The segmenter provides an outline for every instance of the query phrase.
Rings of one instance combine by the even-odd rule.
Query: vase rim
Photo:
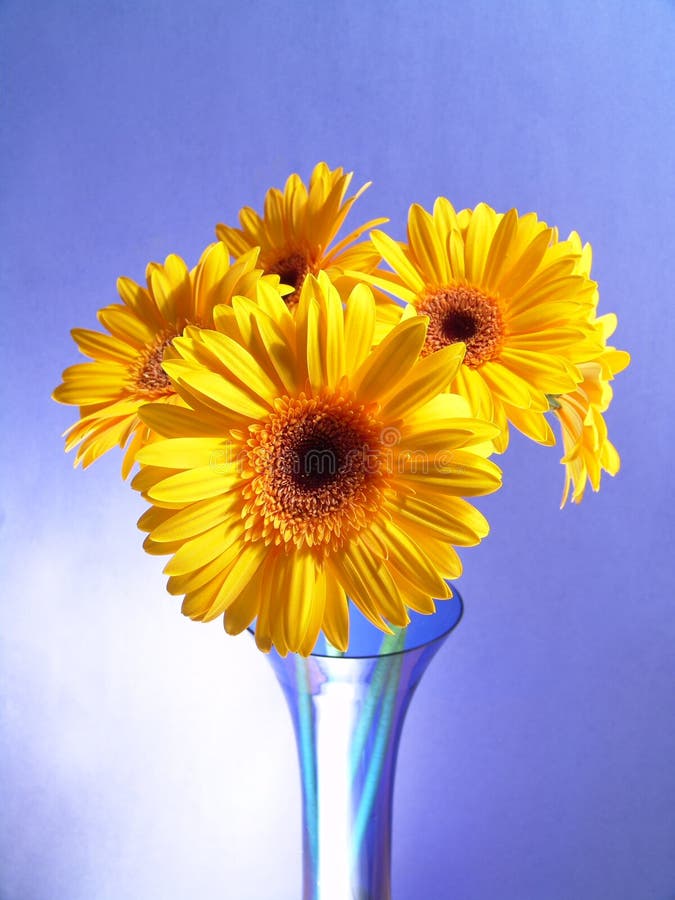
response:
[[[355,607],[350,612],[350,640],[348,649],[344,654],[332,649],[322,633],[314,649],[308,658],[361,660],[403,655],[443,641],[461,622],[464,612],[464,604],[460,593],[453,584],[451,599],[436,601],[438,605],[435,613],[424,615],[411,610],[411,622],[405,629],[405,646],[395,646],[382,652],[384,633],[359,614]],[[255,622],[247,629],[251,634],[255,635]]]
[[[368,652],[361,652],[351,649],[354,645],[350,638],[350,648],[338,657],[322,649],[312,651],[310,657],[324,658],[365,659],[375,659],[382,656],[393,657],[406,654],[442,641],[457,627],[463,618],[464,604],[459,592],[453,585],[453,597],[447,600],[435,601],[440,605],[435,613],[427,615],[412,612],[411,624],[406,627],[406,644],[401,648],[389,650],[383,653],[375,650]],[[383,635],[371,623],[367,622],[370,632],[376,636]],[[322,637],[317,646],[327,643]],[[433,621],[438,627],[428,624]],[[412,638],[409,644],[407,637]]]

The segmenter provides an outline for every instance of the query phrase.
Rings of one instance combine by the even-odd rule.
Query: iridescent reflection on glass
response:
[[[297,740],[303,791],[303,900],[388,900],[391,896],[391,834],[393,784],[398,745],[407,706],[423,673],[443,641],[462,616],[462,600],[457,592],[451,601],[439,601],[437,614],[430,616],[414,615],[410,626],[386,637],[352,610],[352,629],[349,651],[342,656],[321,638],[314,653],[306,659],[293,655],[283,658],[273,651],[269,656],[289,704]]]

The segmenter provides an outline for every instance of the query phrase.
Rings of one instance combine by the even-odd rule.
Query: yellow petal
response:
[[[555,436],[543,413],[519,408],[505,404],[506,413],[510,422],[520,431],[535,441],[546,446],[553,446],[555,443]]]
[[[408,219],[408,236],[409,246],[417,261],[421,271],[425,274],[427,283],[446,284],[452,279],[446,252],[438,236],[432,217],[418,204],[413,204],[410,208]]]
[[[208,465],[170,475],[147,490],[148,496],[151,500],[164,501],[176,503],[190,503],[227,493],[238,480],[240,476],[233,470],[226,473]]]
[[[385,403],[381,414],[389,420],[405,418],[407,414],[426,403],[441,391],[449,386],[462,363],[465,353],[465,344],[457,343],[446,347],[417,361],[406,377],[398,383],[396,390]]]
[[[81,352],[95,359],[112,360],[122,363],[126,366],[138,358],[138,351],[123,340],[91,330],[74,328],[70,332]]]
[[[169,438],[196,437],[204,437],[223,438],[227,427],[224,423],[218,421],[215,414],[211,420],[186,407],[163,403],[144,404],[138,411],[139,418],[150,428],[159,435]]]
[[[509,367],[497,361],[490,361],[480,368],[480,376],[483,380],[496,395],[512,405],[527,409],[531,406],[533,397],[537,392],[535,388],[517,374]]]
[[[501,352],[500,361],[513,372],[517,372],[519,377],[526,381],[538,390],[550,394],[559,394],[571,392],[576,389],[577,384],[581,379],[581,375],[577,374],[575,369],[563,357],[534,351],[506,348]]]
[[[308,375],[310,384],[315,393],[319,393],[325,383],[324,364],[325,356],[322,350],[321,339],[319,328],[320,311],[316,302],[312,301],[307,308],[306,354]]]
[[[481,513],[461,498],[449,497],[442,501],[442,506],[436,506],[426,500],[416,496],[397,497],[396,502],[387,504],[387,509],[395,520],[402,518],[412,523],[420,530],[428,529],[455,545],[462,546],[476,546],[487,535],[489,528],[487,521]],[[451,500],[465,505],[452,508],[450,504]],[[399,522],[405,531],[405,524]]]
[[[428,471],[420,470],[414,459],[407,463],[403,459],[399,467],[399,478],[415,490],[427,495],[433,495],[434,491],[449,493],[456,496],[476,496],[493,492],[501,486],[501,470],[491,461],[478,456],[470,451],[462,450],[454,450],[438,458]]]
[[[232,512],[242,503],[238,492],[232,491],[224,496],[218,496],[202,501],[198,501],[174,513],[171,513],[151,529],[153,540],[157,542],[189,539],[216,525],[224,522],[232,516]]]
[[[442,598],[450,596],[448,587],[436,571],[425,553],[411,537],[393,521],[382,520],[374,523],[372,527],[375,533],[389,549],[389,562],[405,574],[413,583],[417,584],[432,597]]]
[[[429,533],[422,529],[418,530],[416,526],[411,526],[411,534],[419,540],[424,540],[424,550],[438,573],[445,579],[455,579],[460,577],[462,573],[462,563],[456,551],[447,540]]]
[[[299,652],[312,617],[312,606],[314,602],[315,588],[317,577],[316,563],[311,553],[307,552],[295,553],[292,560],[287,563],[288,580],[284,587],[285,591],[284,604],[284,631],[288,647],[291,652]]]
[[[183,260],[173,253],[167,257],[163,266],[154,262],[148,266],[147,273],[148,283],[161,314],[167,323],[181,323],[190,318],[192,310],[192,290],[188,268]]]
[[[345,592],[339,581],[328,571],[325,575],[325,591],[326,597],[323,626],[324,632],[329,643],[341,652],[345,652],[349,644],[349,609]]]
[[[298,367],[296,363],[294,350],[287,340],[285,335],[277,323],[269,317],[261,313],[256,318],[255,323],[260,340],[270,366],[274,372],[283,392],[293,394],[299,390]]]
[[[237,523],[239,527],[229,527],[229,524],[221,523],[214,526],[191,539],[183,541],[180,547],[166,565],[164,569],[164,573],[172,576],[185,575],[198,570],[226,551],[236,541],[240,541],[242,536],[241,523]]]
[[[147,290],[129,278],[122,277],[117,280],[118,292],[125,305],[140,319],[144,322],[154,331],[161,331],[167,326],[162,317],[153,298]]]
[[[52,395],[53,399],[61,403],[69,405],[84,406],[115,401],[123,398],[128,391],[123,380],[116,374],[100,375],[90,379],[80,376],[74,378],[71,376],[55,389]],[[94,368],[94,364],[82,364],[82,366]],[[68,377],[64,372],[64,378]]]
[[[130,310],[123,306],[115,304],[101,309],[97,314],[98,319],[115,337],[120,338],[140,350],[152,346],[158,334],[158,329],[149,325],[140,319]]]
[[[487,261],[483,275],[482,284],[483,289],[488,292],[495,289],[498,283],[500,272],[509,265],[513,251],[512,244],[518,225],[518,218],[516,209],[510,209],[502,218],[495,232],[490,245]]]
[[[277,387],[266,374],[256,359],[243,347],[238,343],[225,335],[211,330],[203,329],[200,333],[200,340],[216,355],[219,360],[234,377],[238,379],[265,402],[270,402],[278,396],[278,391]]]
[[[220,558],[197,573],[192,573],[188,576],[172,576],[168,581],[167,588],[170,593],[175,595],[186,593],[181,609],[182,613],[194,620],[203,620],[223,584],[236,553],[230,548],[227,552],[227,559],[224,565]]]
[[[410,622],[395,582],[388,569],[385,561],[376,558],[363,541],[353,540],[343,548],[345,556],[349,558],[362,586],[362,594],[366,590],[373,607],[377,609],[391,624],[403,627]]]
[[[440,235],[447,237],[453,229],[457,228],[457,216],[454,208],[448,199],[444,197],[439,197],[434,201],[433,214],[434,221]]]
[[[367,619],[376,627],[387,633],[393,633],[381,616],[380,612],[371,598],[367,583],[365,583],[351,558],[347,555],[344,550],[330,556],[327,561],[329,573],[328,578],[332,576],[337,579],[351,599],[354,604]]]
[[[397,385],[408,373],[416,361],[424,343],[426,333],[427,321],[424,317],[415,317],[402,322],[394,328],[366,358],[354,375],[352,385],[359,399],[363,402],[378,400],[395,389]]]
[[[496,281],[496,289],[504,296],[510,296],[529,280],[534,274],[543,258],[550,243],[552,233],[550,229],[545,228],[539,231],[521,253],[514,253],[514,260],[512,265],[503,267]],[[527,217],[521,217],[520,222],[521,229]]]
[[[369,273],[365,271],[357,270],[345,270],[344,275],[349,277],[358,282],[363,282],[375,288],[381,289],[399,298],[405,303],[414,303],[418,298],[420,291],[414,291],[404,285],[403,281],[397,274],[383,270],[378,270],[377,274]]]
[[[447,241],[447,252],[450,262],[451,270],[451,274],[454,281],[463,282],[466,277],[465,248],[464,241],[459,230],[455,228],[448,234]]]
[[[358,284],[353,289],[347,301],[344,326],[345,332],[344,342],[348,350],[346,357],[346,369],[348,374],[355,372],[369,353],[373,343],[376,319],[376,309],[373,294],[369,287],[363,284]]]
[[[239,446],[224,439],[216,439],[209,437],[182,437],[157,441],[141,449],[138,453],[136,458],[138,462],[144,465],[153,465],[176,469],[186,469],[207,466],[216,467],[229,466],[236,462],[236,455],[239,451]]]
[[[321,321],[322,343],[325,355],[325,380],[328,387],[335,388],[345,373],[345,352],[344,315],[341,298],[337,291],[333,286],[325,273],[321,273],[318,282],[323,294],[321,306]]]
[[[227,633],[231,635],[237,635],[249,627],[257,615],[260,605],[260,583],[263,571],[259,570],[254,576],[238,597],[227,609],[224,614],[224,626]]]
[[[271,552],[261,566],[261,579],[259,589],[259,608],[255,628],[255,639],[257,647],[264,652],[269,652],[273,642],[271,624],[271,613],[273,605],[279,607],[277,602],[279,581],[278,574],[277,555]],[[286,650],[285,643],[280,649],[282,653]]]
[[[217,410],[222,407],[249,418],[258,419],[269,414],[271,404],[252,392],[228,380],[223,376],[210,371],[202,367],[197,368],[182,360],[167,360],[162,366],[177,385],[195,396],[210,407]]]
[[[400,245],[385,233],[379,230],[374,230],[370,236],[374,245],[383,258],[397,273],[403,279],[404,285],[416,293],[420,293],[425,288],[425,283],[421,275],[413,265]]]
[[[445,458],[452,451],[466,448],[492,440],[499,434],[499,428],[492,423],[472,418],[468,419],[452,419],[438,420],[424,429],[407,430],[393,449],[396,456],[395,465],[401,465],[406,456],[415,462],[430,468]]]
[[[403,602],[410,608],[422,614],[430,615],[436,612],[436,605],[434,599],[418,585],[405,576],[405,575],[397,565],[397,559],[391,559],[389,563],[390,568],[399,588]]]
[[[494,416],[494,400],[492,391],[484,379],[483,374],[488,364],[486,364],[479,369],[474,369],[465,365],[460,368],[452,387],[453,392],[462,395],[468,401],[471,413],[477,417],[486,420],[492,420]]]
[[[465,246],[466,276],[472,284],[481,284],[491,242],[494,234],[495,220],[495,214],[485,203],[481,203],[474,209],[467,232]]]
[[[255,575],[266,555],[267,549],[262,541],[246,542],[230,568],[216,597],[203,618],[204,621],[210,621],[224,612],[237,598],[246,587]]]

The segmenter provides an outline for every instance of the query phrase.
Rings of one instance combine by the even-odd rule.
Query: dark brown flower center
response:
[[[160,396],[173,394],[174,390],[170,380],[162,366],[165,349],[170,346],[176,333],[168,335],[159,336],[153,346],[146,351],[139,363],[135,381],[136,391],[151,396]]]
[[[465,365],[475,368],[498,356],[501,347],[504,331],[500,309],[497,301],[471,286],[453,285],[431,289],[426,292],[417,304],[418,313],[429,316],[429,323],[423,355],[428,355],[450,344],[462,341],[466,344]]]
[[[364,523],[370,511],[379,508],[384,447],[380,438],[381,426],[364,407],[343,396],[311,398],[301,397],[280,402],[268,424],[251,426],[247,454],[253,477],[245,493],[247,500],[246,512],[257,537],[277,536],[276,541],[306,543],[310,546],[334,543]]]
[[[368,473],[368,451],[367,436],[347,421],[322,412],[309,415],[286,428],[275,463],[275,488],[286,510],[306,514],[315,514],[320,510],[334,509],[346,501],[363,485]]]
[[[293,293],[287,295],[283,298],[289,307],[297,304],[302,286],[307,275],[312,270],[307,258],[302,252],[294,252],[278,259],[266,269],[267,274],[275,274],[279,276],[280,282],[293,288]]]

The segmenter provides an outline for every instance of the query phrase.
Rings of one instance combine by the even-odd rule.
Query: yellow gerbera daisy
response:
[[[240,211],[241,229],[221,224],[216,226],[217,236],[235,257],[255,247],[261,247],[260,264],[265,273],[278,275],[282,283],[294,289],[285,298],[290,307],[297,304],[306,275],[325,270],[345,297],[355,282],[342,276],[342,270],[372,271],[381,259],[369,240],[354,244],[359,237],[377,225],[387,221],[384,217],[372,220],[354,229],[336,244],[332,244],[354,203],[369,186],[369,181],[349,199],[345,198],[353,173],[345,173],[342,168],[331,170],[323,161],[314,168],[307,188],[296,173],[288,178],[283,192],[274,188],[267,191],[262,218],[249,206]]]
[[[409,212],[407,245],[396,242],[381,231],[373,231],[371,240],[394,272],[380,272],[364,278],[413,306],[416,312],[430,317],[423,354],[432,354],[460,340],[467,345],[464,363],[451,382],[451,389],[468,398],[475,414],[498,424],[503,431],[496,448],[504,451],[508,442],[508,421],[537,442],[549,445],[556,441],[544,414],[550,409],[546,394],[564,394],[575,390],[582,377],[576,365],[579,358],[601,352],[591,322],[597,285],[578,268],[581,250],[574,241],[558,241],[556,232],[532,213],[520,217],[515,209],[500,215],[485,204],[457,213],[446,198],[437,199],[432,215],[416,204]]]
[[[121,472],[126,479],[132,467],[136,450],[153,438],[151,432],[138,416],[138,408],[149,401],[181,403],[162,367],[164,352],[188,324],[213,328],[213,310],[216,304],[229,301],[233,293],[254,297],[263,272],[256,268],[257,251],[251,251],[232,265],[224,245],[217,242],[206,249],[197,266],[190,272],[182,259],[172,254],[163,264],[151,263],[147,269],[147,289],[127,278],[118,279],[118,291],[124,304],[113,304],[99,311],[98,318],[109,334],[77,328],[71,332],[81,352],[94,361],[72,366],[63,372],[63,383],[52,393],[55,401],[80,407],[80,418],[66,433],[66,451],[79,445],[75,460],[85,468],[115,445],[128,446]]]
[[[372,292],[362,284],[350,294],[345,307],[325,272],[306,281],[294,316],[280,298],[268,296],[268,308],[239,297],[220,311],[220,332],[188,328],[172,345],[176,357],[163,365],[188,409],[151,404],[140,410],[144,422],[166,439],[144,447],[136,456],[142,467],[132,484],[153,504],[138,524],[149,533],[144,545],[149,553],[174,554],[166,567],[169,593],[185,596],[182,612],[194,619],[207,621],[223,615],[226,631],[239,634],[256,618],[256,640],[261,650],[310,654],[322,627],[330,643],[344,651],[349,643],[348,597],[377,628],[408,624],[408,608],[431,614],[435,599],[452,595],[445,579],[459,576],[462,566],[453,545],[476,545],[489,531],[485,519],[463,497],[493,492],[500,484],[500,470],[480,453],[498,429],[469,417],[464,399],[439,393],[462,360],[464,349],[460,344],[441,350],[437,362],[420,356],[426,337],[426,318],[412,317],[394,327],[373,350],[376,311]]]
[[[630,361],[630,354],[612,347],[607,347],[596,359],[578,365],[584,379],[572,393],[550,399],[561,426],[565,454],[561,461],[565,466],[565,482],[561,506],[566,504],[572,488],[571,499],[575,504],[582,501],[589,480],[594,491],[599,491],[602,470],[614,476],[620,468],[620,457],[615,447],[608,439],[607,427],[602,414],[609,408],[613,393],[609,383],[615,375],[627,367]],[[617,323],[616,315],[609,314],[595,320],[604,344],[614,331]]]

